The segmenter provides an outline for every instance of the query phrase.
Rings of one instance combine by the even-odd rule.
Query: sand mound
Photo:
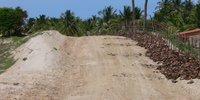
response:
[[[39,35],[35,37],[30,39],[29,41],[18,48],[13,52],[15,59],[18,59],[16,63],[4,73],[0,75],[0,94],[4,94],[0,96],[0,100],[10,100],[11,96],[15,95],[17,96],[12,98],[17,98],[21,96],[22,95],[18,94],[19,92],[24,93],[22,92],[27,93],[25,92],[30,91],[30,87],[34,87],[39,81],[46,79],[46,75],[50,72],[50,76],[53,68],[57,66],[57,60],[59,60],[59,54],[60,56],[59,48],[61,44],[65,40],[65,36],[61,35],[58,31],[45,31],[41,33],[45,33],[43,35]],[[7,84],[6,85],[2,84],[2,82],[6,82]],[[20,85],[16,85],[18,86],[12,85],[15,83]],[[27,58],[24,62],[23,58]],[[51,78],[51,76],[47,77]]]
[[[19,70],[34,71],[40,70],[44,70],[48,68],[49,66],[56,65],[56,61],[55,60],[57,57],[57,53],[58,53],[57,49],[59,49],[59,47],[63,41],[65,37],[66,36],[61,35],[58,31],[43,31],[44,34],[42,35],[37,36],[31,39],[26,43],[20,47],[16,49],[14,53],[15,59],[19,59],[18,60],[14,66],[16,67],[13,67],[18,69]],[[28,59],[24,61],[23,59]]]

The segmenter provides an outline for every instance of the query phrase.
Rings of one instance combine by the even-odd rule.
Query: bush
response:
[[[0,8],[0,34],[5,35],[3,36],[7,36],[14,35],[21,36],[22,31],[24,31],[24,26],[23,26],[25,22],[24,21],[28,16],[27,11],[25,10],[23,10],[19,7],[14,8],[16,9],[10,8],[3,7],[5,8]]]
[[[23,61],[26,61],[27,60],[26,56],[24,59],[23,57]]]
[[[18,23],[21,18],[21,13],[11,8],[6,8],[6,7],[4,8],[0,8],[0,23],[1,21],[0,26],[0,33],[3,35],[10,35],[14,33],[15,26],[16,28],[18,24]]]

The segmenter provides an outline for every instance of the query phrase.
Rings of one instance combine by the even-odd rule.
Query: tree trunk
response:
[[[145,32],[146,24],[147,11],[147,6],[148,0],[145,0],[145,10],[143,23],[143,32]]]
[[[134,0],[132,0],[132,7],[133,19],[133,28],[135,25],[135,5]]]

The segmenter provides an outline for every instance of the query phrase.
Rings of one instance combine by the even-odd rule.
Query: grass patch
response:
[[[7,84],[7,82],[3,82],[3,84]]]
[[[27,60],[26,56],[24,59],[23,57],[23,61],[26,61]]]
[[[6,71],[6,69],[10,68],[11,66],[15,64],[16,61],[10,52],[14,50],[20,46],[25,43],[30,39],[36,36],[41,35],[43,34],[41,33],[37,33],[39,34],[34,34],[29,36],[23,37],[12,36],[10,37],[0,37],[0,39],[4,40],[5,39],[12,39],[13,41],[12,43],[8,44],[0,45],[0,74],[1,74]],[[27,58],[26,59],[27,61]]]
[[[53,49],[57,51],[57,48],[53,47],[55,48]]]

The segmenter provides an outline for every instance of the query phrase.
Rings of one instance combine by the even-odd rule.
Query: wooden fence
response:
[[[165,40],[168,45],[169,45],[170,49],[175,50],[180,53],[193,57],[200,62],[200,38],[187,38],[185,34],[181,34],[178,32],[174,30],[169,26],[165,25],[164,23],[160,23],[156,21],[154,21],[148,20],[146,26],[145,31],[153,34],[159,37],[160,37]],[[134,34],[139,31],[143,32],[143,21],[141,20],[136,20],[135,23],[134,27],[132,21],[128,22],[122,22],[124,23],[120,25],[123,26],[124,26],[124,30],[131,32]]]

